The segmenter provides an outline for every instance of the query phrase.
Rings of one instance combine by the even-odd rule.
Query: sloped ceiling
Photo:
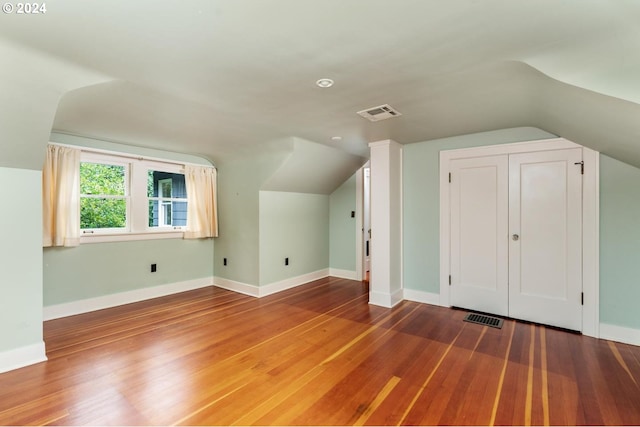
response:
[[[38,170],[42,168],[45,154],[45,147],[50,134],[59,99],[65,93],[76,88],[108,81],[110,78],[55,59],[16,45],[0,38],[0,167],[21,168]]]
[[[44,59],[67,61],[110,78],[108,82],[73,90],[62,97],[52,127],[56,131],[205,156],[216,162],[233,155],[251,155],[268,140],[295,137],[330,146],[351,155],[368,156],[367,142],[389,138],[403,144],[462,134],[519,126],[536,126],[640,167],[640,2],[633,0],[480,0],[326,0],[322,2],[307,0],[114,0],[99,2],[80,0],[60,0],[47,4],[47,13],[38,16],[0,15],[0,37],[42,53]],[[373,124],[356,115],[356,111],[388,103],[404,114],[398,118]],[[324,76],[335,80],[335,86],[322,90],[313,83]]]
[[[272,176],[263,183],[260,190],[323,194],[330,194],[352,175],[354,171],[363,166],[366,160],[361,157],[348,154],[335,148],[293,137],[291,152]]]

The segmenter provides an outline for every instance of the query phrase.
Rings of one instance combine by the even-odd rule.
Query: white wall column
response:
[[[369,303],[386,307],[392,307],[403,300],[402,287],[402,146],[391,139],[369,143],[371,155],[371,249],[370,291]]]

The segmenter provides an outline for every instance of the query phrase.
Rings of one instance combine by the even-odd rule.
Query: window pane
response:
[[[80,204],[81,210],[81,229],[119,228],[124,228],[126,225],[126,200],[119,198],[81,198]]]
[[[187,208],[185,179],[184,174],[154,170],[149,170],[147,176],[147,195],[149,199],[149,212],[148,223],[150,227],[186,226],[186,210]]]
[[[147,176],[147,197],[170,198],[187,198],[184,174],[159,171],[153,170],[149,170]]]
[[[148,223],[150,227],[175,226],[186,226],[187,212],[187,201],[175,201],[169,202],[156,199],[153,199],[149,201],[149,221]]]
[[[80,193],[84,195],[108,195],[125,196],[125,170],[124,166],[82,162],[80,165]]]
[[[155,227],[159,226],[159,210],[158,206],[159,204],[158,200],[149,200],[149,216],[148,214],[149,221],[148,223],[149,227]]]
[[[183,202],[173,201],[172,204],[172,220],[174,226],[186,226],[187,216],[187,202]]]

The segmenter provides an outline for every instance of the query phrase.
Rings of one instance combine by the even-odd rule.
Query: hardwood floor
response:
[[[365,286],[361,283],[330,277],[259,300],[213,287],[44,323],[49,361],[0,375],[0,424],[105,425],[399,425],[513,425],[640,424],[640,348],[508,320],[500,330],[461,321],[466,312],[404,301],[392,310],[369,305]]]

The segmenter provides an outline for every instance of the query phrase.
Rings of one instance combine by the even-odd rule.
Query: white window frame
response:
[[[150,227],[148,215],[149,198],[147,192],[147,178],[149,170],[184,174],[184,165],[174,162],[137,157],[131,155],[82,149],[80,162],[111,164],[125,166],[125,172],[126,188],[125,193],[127,200],[127,223],[124,229],[120,228],[81,230],[80,244],[141,240],[176,238],[183,238],[186,227],[182,226],[166,226]]]
[[[145,164],[147,168],[145,171],[145,185],[146,183],[146,175],[150,171],[164,172],[184,175],[184,169],[182,165],[173,165],[147,161]],[[145,219],[145,223],[147,226],[147,232],[162,232],[178,230],[184,232],[187,226],[161,225],[159,220],[159,226],[153,227],[148,226],[148,215]],[[159,219],[162,215],[161,210],[161,204],[165,202],[187,202],[187,198],[173,198],[173,188],[172,191],[172,197],[168,198],[161,197],[161,195],[156,197],[149,197],[146,192],[146,185],[145,188],[145,193],[147,208],[150,200],[158,200],[159,204]],[[160,187],[160,182],[164,180],[159,180],[158,184]],[[173,221],[173,215],[172,217],[172,223]]]
[[[121,228],[103,228],[81,229],[79,234],[82,236],[94,236],[108,234],[120,234],[130,232],[131,228],[130,219],[131,215],[131,185],[130,172],[131,170],[129,162],[116,156],[104,155],[97,155],[94,153],[81,153],[80,163],[88,163],[120,166],[124,168],[124,183],[125,187],[124,196],[116,196],[112,198],[124,198],[126,202],[126,218],[125,227]],[[82,193],[80,198],[82,200]]]

